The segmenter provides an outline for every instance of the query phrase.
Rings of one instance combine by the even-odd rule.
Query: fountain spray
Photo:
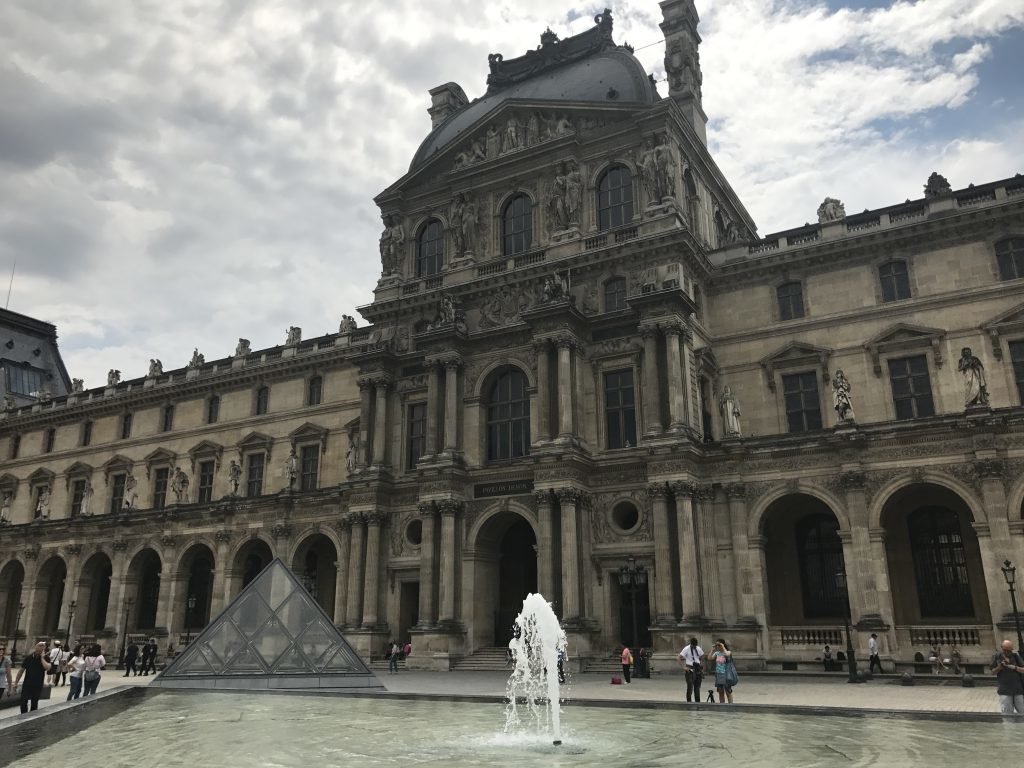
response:
[[[542,595],[530,593],[524,601],[522,611],[515,621],[513,639],[508,643],[514,657],[515,667],[507,685],[506,733],[523,723],[519,711],[519,699],[525,699],[526,718],[539,733],[550,730],[554,745],[561,745],[560,710],[558,672],[558,654],[566,649],[567,641],[558,619],[550,605]]]

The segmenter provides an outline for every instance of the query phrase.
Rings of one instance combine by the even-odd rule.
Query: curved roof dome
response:
[[[652,104],[659,99],[656,89],[640,63],[627,48],[617,47],[592,54],[578,61],[542,71],[533,76],[488,94],[474,101],[433,130],[422,143],[412,159],[410,171],[422,165],[434,154],[452,143],[464,138],[478,121],[505,101],[518,100],[563,102],[626,103]]]

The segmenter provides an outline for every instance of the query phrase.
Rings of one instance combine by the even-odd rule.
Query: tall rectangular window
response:
[[[174,405],[165,405],[162,411],[161,418],[161,431],[168,432],[173,429],[174,415]]]
[[[81,445],[84,446],[88,446],[91,444],[93,428],[93,421],[87,421],[82,424]]]
[[[610,312],[626,309],[626,282],[625,278],[612,278],[606,282],[604,287],[605,311]]]
[[[120,435],[121,439],[125,440],[131,437],[133,422],[133,415],[131,412],[127,412],[121,415]]]
[[[1024,340],[1014,341],[1009,343],[1009,351],[1012,364],[1020,402],[1024,405]]]
[[[13,434],[10,439],[10,459],[13,460],[19,458],[21,440],[21,436],[18,434]]]
[[[218,422],[219,418],[220,396],[213,395],[207,401],[206,424],[214,424]]]
[[[266,457],[265,453],[253,453],[248,455],[247,462],[246,496],[250,497],[257,497],[262,495],[263,481],[264,472]]]
[[[263,415],[268,412],[269,402],[269,387],[263,386],[257,389],[255,397],[255,415]]]
[[[3,366],[6,377],[7,391],[23,395],[31,395],[40,391],[42,387],[42,371],[23,365],[5,361]]]
[[[304,491],[315,490],[318,485],[319,453],[319,445],[308,445],[301,448],[300,461],[300,490]]]
[[[72,484],[71,509],[70,515],[72,518],[77,517],[81,514],[86,490],[87,481],[84,479],[74,480]]]
[[[610,450],[635,446],[637,442],[636,429],[634,378],[632,369],[605,373],[605,411],[607,438],[607,446]]]
[[[802,288],[802,283],[795,281],[783,284],[777,288],[777,294],[779,318],[784,321],[801,318],[805,316]]]
[[[782,375],[784,398],[789,432],[794,433],[818,430],[822,429],[822,419],[817,381],[817,374],[813,372]]]
[[[425,452],[426,446],[427,407],[425,403],[410,404],[408,410],[407,469],[414,470],[418,462]]]
[[[124,499],[126,483],[126,476],[123,472],[115,475],[111,477],[112,485],[110,504],[110,514],[115,514],[119,512],[124,505]]]
[[[154,474],[152,507],[155,509],[163,509],[166,505],[166,500],[170,471],[170,467],[161,467],[156,469]]]
[[[995,245],[1000,276],[1000,280],[1005,281],[1024,277],[1024,238],[1011,238],[1000,242]]]
[[[55,443],[56,431],[54,428],[48,428],[44,434],[44,442],[43,453],[49,453],[53,452]]]
[[[897,419],[909,419],[932,416],[935,412],[926,355],[916,356],[889,360],[888,365],[896,415]]]
[[[309,379],[307,390],[307,405],[312,406],[318,405],[322,403],[323,380],[321,376],[315,376]]]
[[[199,462],[198,471],[198,503],[208,503],[212,501],[215,469],[215,461],[211,460]]]
[[[912,298],[911,294],[908,269],[905,261],[899,260],[890,262],[879,267],[879,275],[882,291],[883,301],[888,302]]]

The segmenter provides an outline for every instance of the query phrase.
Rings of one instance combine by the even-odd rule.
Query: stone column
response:
[[[657,329],[653,327],[644,327],[639,330],[643,338],[644,352],[643,367],[644,373],[644,408],[645,434],[658,434],[664,429],[661,420],[659,385],[659,371],[657,361]]]
[[[370,458],[369,452],[370,448],[372,401],[372,380],[365,377],[358,379],[360,394],[360,411],[359,444],[356,466],[364,469],[368,466]]]
[[[535,497],[537,502],[538,520],[538,588],[548,601],[554,600],[553,542],[552,498],[550,490],[536,491]]]
[[[170,556],[161,557],[160,583],[156,615],[156,626],[165,628],[170,635],[174,630],[174,609],[176,586],[180,578],[179,574],[171,571],[171,566],[168,561]]]
[[[115,630],[118,644],[118,649],[124,626],[125,598],[128,597],[126,573],[127,568],[126,557],[127,542],[121,540],[115,540],[112,544],[113,550],[110,590],[108,600],[106,628]]]
[[[348,592],[346,610],[346,627],[357,628],[362,624],[362,598],[364,553],[363,549],[364,539],[364,520],[362,514],[354,513],[348,516],[351,527],[350,554],[348,580]]]
[[[979,477],[982,498],[988,525],[975,524],[982,561],[993,627],[998,638],[1001,631],[996,625],[1004,618],[1012,618],[1013,613],[1006,582],[1001,568],[1005,560],[1014,560],[1014,543],[1009,528],[1008,505],[1003,483],[1006,465],[1000,460],[980,460],[974,462],[975,474]],[[1024,602],[1022,592],[1018,590],[1018,609],[1024,613]],[[1018,568],[1018,575],[1022,574],[1021,563],[1015,563]]]
[[[25,639],[19,643],[19,653],[24,648],[28,650],[35,638],[36,630],[34,623],[36,619],[37,588],[39,565],[38,561],[39,553],[38,547],[30,547],[24,551],[25,565],[25,573],[22,586],[22,594],[21,601],[25,606],[21,619],[20,628],[25,634]],[[45,611],[45,605],[41,609]]]
[[[733,540],[733,552],[736,571],[736,596],[738,620],[742,622],[763,624],[762,617],[758,615],[758,607],[764,605],[763,595],[764,579],[756,553],[752,550],[747,531],[748,517],[746,502],[746,489],[744,483],[732,483],[726,486],[726,493],[728,497],[730,521]]]
[[[215,533],[214,537],[216,544],[216,558],[214,566],[210,613],[211,619],[219,614],[226,606],[229,599],[228,592],[227,576],[229,569],[229,548],[232,536],[230,531],[220,530]]]
[[[848,575],[852,615],[854,624],[864,624],[868,628],[881,630],[883,626],[891,628],[893,621],[893,607],[884,542],[884,530],[873,531],[869,529],[865,474],[856,470],[840,473],[838,480],[839,487],[844,491],[844,499],[850,523],[849,548],[844,543],[844,561]]]
[[[446,383],[445,390],[445,453],[449,456],[454,456],[458,451],[459,442],[458,435],[458,424],[459,402],[458,392],[460,360],[451,359],[445,362]]]
[[[668,490],[664,482],[648,485],[647,492],[651,499],[653,514],[653,534],[655,545],[655,571],[654,575],[655,599],[655,623],[659,625],[673,625],[677,618],[674,614],[674,597],[668,512]]]
[[[679,325],[669,325],[665,329],[667,372],[667,385],[670,425],[670,429],[680,429],[686,425],[686,420],[684,381],[680,343],[683,330]]]
[[[439,375],[441,365],[438,361],[428,361],[426,365],[427,371],[427,426],[425,455],[434,456],[438,452],[439,435],[440,384]]]
[[[550,440],[550,373],[549,346],[547,341],[540,341],[535,344],[537,356],[537,407],[538,411],[537,424],[538,428],[534,443],[541,443]]]
[[[700,574],[694,517],[693,497],[697,488],[692,483],[686,482],[676,482],[671,485],[675,497],[678,546],[680,562],[680,588],[682,599],[682,608],[683,620],[700,618],[703,614],[700,598],[701,594]]]
[[[335,602],[333,620],[336,626],[344,626],[346,619],[346,613],[348,593],[349,567],[351,559],[350,547],[352,524],[348,517],[343,517],[334,524],[340,535],[340,547],[337,557],[336,579]]]
[[[437,514],[432,502],[420,502],[419,507],[422,524],[422,534],[420,550],[419,593],[419,627],[424,628],[429,628],[436,625],[437,617],[434,585],[436,580],[435,553],[435,531],[437,523]]]
[[[374,381],[376,402],[374,417],[373,462],[374,466],[384,466],[387,462],[387,398],[388,380],[380,378]]]
[[[712,486],[699,487],[696,495],[695,518],[699,565],[701,577],[701,595],[705,618],[715,622],[723,621],[724,609],[718,561],[718,539],[715,523],[714,504],[715,492]]]
[[[573,341],[569,339],[559,339],[557,343],[558,351],[558,379],[559,419],[559,439],[570,438],[574,435],[572,367],[572,359]]]
[[[578,553],[578,515],[577,510],[580,499],[580,492],[574,488],[563,488],[556,491],[560,506],[561,522],[562,600],[563,608],[562,621],[580,618],[580,587]]]
[[[80,556],[82,548],[80,544],[73,544],[66,547],[67,558],[65,582],[65,587],[58,622],[58,630],[64,631],[68,629],[70,605],[72,601],[76,602],[75,616],[84,616],[83,610],[78,604],[81,574],[80,567]],[[70,638],[66,638],[66,642],[70,642]],[[87,612],[87,605],[84,610]]]
[[[366,514],[366,550],[362,624],[364,628],[373,629],[378,625],[379,587],[381,530],[386,518],[386,514],[377,511]]]
[[[455,608],[456,572],[456,516],[462,507],[462,502],[455,500],[443,500],[437,503],[441,516],[440,560],[441,564],[440,592],[440,613],[439,620],[442,625],[450,625],[455,623],[456,616]]]

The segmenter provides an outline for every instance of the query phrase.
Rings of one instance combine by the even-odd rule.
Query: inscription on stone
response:
[[[474,486],[474,498],[485,498],[529,494],[533,492],[534,488],[534,484],[532,479],[520,479],[506,481],[478,484]]]

